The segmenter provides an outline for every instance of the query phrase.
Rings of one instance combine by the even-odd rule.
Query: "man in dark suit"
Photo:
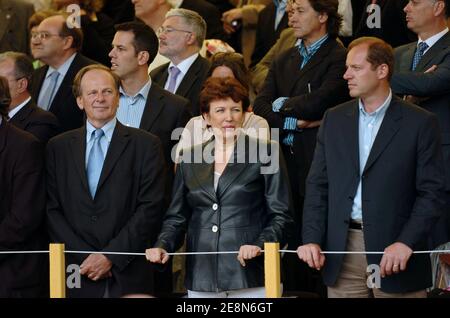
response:
[[[7,122],[8,110],[10,99],[7,79],[0,76],[0,214],[0,250],[5,251],[9,250],[16,251],[41,250],[46,249],[44,222],[45,210],[44,153],[42,144],[30,134],[15,127]],[[46,261],[48,256],[41,254],[16,254],[14,255],[0,255],[0,297],[4,298],[17,297],[21,298],[36,297],[48,297],[48,278]]]
[[[31,88],[33,99],[38,106],[53,113],[58,119],[60,123],[62,132],[77,128],[83,125],[83,113],[77,106],[75,98],[72,93],[72,83],[75,76],[80,69],[85,66],[96,62],[85,57],[79,53],[83,41],[83,37],[81,29],[76,27],[70,27],[66,21],[66,17],[62,15],[56,15],[43,20],[39,26],[36,33],[32,35],[33,57],[45,63],[46,65],[36,70],[33,76]]]
[[[112,69],[121,79],[120,98],[117,119],[124,125],[143,129],[159,137],[162,142],[167,169],[166,208],[169,204],[174,174],[174,162],[171,157],[172,151],[176,147],[177,140],[171,136],[177,129],[182,130],[190,118],[190,105],[188,100],[180,96],[175,95],[163,89],[157,84],[152,82],[147,72],[148,66],[152,62],[158,51],[158,40],[153,30],[148,26],[142,23],[131,22],[116,26],[116,33],[112,44],[113,48],[110,53]],[[165,272],[157,272],[155,278],[155,291],[159,293],[170,293],[172,289],[171,268],[169,265]]]
[[[11,101],[8,115],[10,123],[34,135],[36,138],[45,143],[59,132],[59,124],[57,118],[51,113],[38,108],[31,98],[28,88],[34,69],[31,61],[24,53],[12,52],[0,53],[0,76],[7,78],[9,85],[9,89],[11,97]]]
[[[291,48],[276,56],[270,67],[266,80],[254,103],[254,113],[267,119],[271,128],[279,129],[283,152],[287,164],[294,201],[295,212],[294,217],[297,237],[290,244],[292,248],[297,247],[300,243],[300,234],[305,183],[314,152],[317,130],[324,113],[329,108],[348,99],[348,92],[342,76],[345,71],[345,61],[346,49],[336,41],[342,16],[337,13],[338,7],[338,0],[297,0],[292,3],[292,11],[289,15],[289,22],[293,28],[299,45]],[[296,278],[287,279],[285,285],[287,289],[316,291],[315,282],[311,277],[317,273],[307,275],[298,273]],[[293,263],[285,268],[295,270],[300,269],[297,259],[292,258]],[[307,274],[309,269],[305,266],[302,271]],[[292,256],[286,255],[285,261]]]
[[[153,82],[147,72],[148,66],[152,62],[158,51],[158,40],[153,30],[145,24],[136,22],[130,22],[116,26],[116,33],[112,44],[113,48],[110,53],[112,69],[121,79],[119,110],[118,108],[117,119],[124,125],[143,129],[159,137],[163,145],[165,159],[171,175],[173,175],[174,162],[171,157],[171,152],[177,141],[172,139],[172,134],[175,129],[183,129],[190,117],[190,105],[188,100],[180,96],[175,95],[161,88],[158,84]]]
[[[157,33],[159,38],[159,53],[164,56],[170,59],[171,62],[163,65],[155,69],[150,73],[151,77],[155,82],[169,91],[190,100],[192,106],[191,113],[195,116],[200,114],[199,105],[199,96],[200,92],[209,70],[210,64],[206,59],[199,55],[199,51],[205,38],[206,28],[205,22],[199,14],[193,11],[184,9],[172,9],[167,14],[162,26]]]
[[[419,41],[395,49],[395,69],[392,81],[392,88],[395,93],[402,95],[408,95],[404,98],[437,115],[439,122],[445,166],[446,192],[446,210],[437,224],[430,242],[432,248],[450,241],[450,91],[449,87],[450,79],[450,34],[446,20],[450,15],[450,1],[421,0],[409,3],[405,8],[407,23],[408,27],[419,36]]]
[[[431,268],[429,255],[421,254],[413,255],[413,251],[426,249],[427,238],[433,225],[440,215],[443,207],[442,193],[444,188],[443,163],[437,120],[434,115],[400,99],[392,94],[389,83],[394,68],[394,54],[391,46],[377,38],[360,38],[350,44],[347,59],[347,70],[343,77],[347,80],[351,96],[359,98],[331,109],[325,114],[318,136],[314,158],[308,178],[304,210],[303,239],[304,245],[297,248],[298,256],[312,268],[321,269],[325,283],[328,287],[328,297],[426,297],[425,289],[431,285]],[[322,249],[328,251],[357,251],[384,252],[384,254],[321,254]],[[374,269],[368,269],[368,265],[379,266],[369,284],[367,276]]]
[[[0,0],[0,52],[11,51],[15,51],[25,53],[29,53],[29,40],[30,36],[28,26],[28,21],[34,12],[33,4],[20,0]]]
[[[153,293],[153,269],[146,264],[144,258],[109,254],[106,252],[140,252],[152,245],[159,230],[164,212],[163,207],[165,180],[165,169],[161,143],[157,137],[142,130],[124,126],[116,120],[116,112],[119,102],[120,78],[109,69],[100,65],[91,65],[80,70],[74,81],[74,91],[79,107],[84,109],[87,117],[86,126],[58,136],[49,141],[47,149],[47,174],[48,196],[47,216],[50,235],[53,241],[65,243],[67,249],[101,252],[103,254],[66,254],[67,264],[80,264],[81,288],[68,289],[68,297],[119,297],[125,294],[136,293]]]

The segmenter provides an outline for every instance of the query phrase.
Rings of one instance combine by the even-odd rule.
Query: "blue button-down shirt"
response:
[[[118,119],[114,118],[103,126],[101,129],[103,130],[104,134],[100,139],[100,143],[102,150],[103,155],[105,159],[112,137],[116,124],[117,120]],[[97,129],[87,120],[86,125],[86,145],[85,166],[87,170],[89,154],[92,148],[94,140],[93,132]]]
[[[120,86],[120,92],[119,107],[117,111],[117,119],[123,124],[130,127],[139,128],[147,100],[148,94],[151,87],[151,81],[149,77],[148,82],[144,85],[138,93],[133,96],[128,96]]]
[[[361,100],[359,100],[359,149],[360,175],[361,175],[364,169],[373,144],[388,108],[392,99],[392,93],[391,90],[387,98],[383,103],[375,112],[367,113]],[[351,217],[354,220],[362,220],[362,187],[361,176],[360,179],[355,197],[353,203]]]

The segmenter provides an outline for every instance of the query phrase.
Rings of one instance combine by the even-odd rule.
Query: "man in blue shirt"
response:
[[[120,79],[110,69],[100,65],[91,65],[80,70],[74,81],[74,92],[79,108],[85,111],[87,119],[85,126],[54,138],[47,145],[47,174],[48,196],[47,215],[50,236],[53,242],[65,243],[67,249],[100,253],[66,255],[67,264],[78,264],[81,269],[81,288],[68,289],[67,293],[68,297],[118,297],[132,293],[153,293],[153,269],[146,264],[145,258],[108,254],[108,252],[141,252],[153,244],[160,227],[164,212],[163,208],[165,181],[165,170],[161,144],[158,138],[142,130],[124,126],[116,118],[116,112],[118,107]]]
[[[303,221],[303,245],[297,249],[298,256],[311,267],[321,271],[328,290],[328,297],[350,298],[361,297],[426,297],[425,289],[431,285],[431,268],[429,254],[413,254],[413,251],[426,249],[428,237],[434,224],[442,213],[444,184],[443,161],[437,119],[434,115],[393,95],[390,86],[394,65],[394,54],[391,46],[376,38],[360,38],[350,44],[346,62],[347,70],[344,76],[348,83],[350,95],[356,99],[333,108],[326,112],[319,131],[314,158],[307,181]],[[339,251],[360,252],[385,252],[380,254],[346,254]],[[322,250],[339,253],[326,255],[322,254]],[[376,271],[368,278],[374,267]]]

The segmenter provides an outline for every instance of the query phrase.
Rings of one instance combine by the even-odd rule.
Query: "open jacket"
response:
[[[156,246],[171,252],[175,251],[181,244],[187,230],[187,251],[192,252],[238,251],[243,244],[256,245],[263,248],[264,242],[280,242],[281,246],[286,240],[291,231],[292,222],[291,215],[291,200],[286,168],[277,143],[254,139],[242,134],[235,147],[233,156],[220,177],[216,192],[213,185],[214,171],[214,160],[207,161],[201,154],[214,154],[214,139],[183,152],[182,161],[177,168],[172,196],[172,203],[166,215]],[[260,287],[264,285],[264,269],[262,255],[246,262],[246,266],[242,267],[234,254],[196,255],[187,257],[186,272],[186,288],[195,291],[218,291]],[[203,159],[195,163],[190,159]],[[238,148],[244,144],[246,148]]]

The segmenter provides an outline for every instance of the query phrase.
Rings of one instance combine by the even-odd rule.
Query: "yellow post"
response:
[[[279,243],[264,243],[265,267],[265,278],[266,298],[281,298],[280,264]]]
[[[65,291],[66,293],[65,284],[65,265],[64,244],[50,244],[49,248],[50,266],[50,298],[65,298]]]

